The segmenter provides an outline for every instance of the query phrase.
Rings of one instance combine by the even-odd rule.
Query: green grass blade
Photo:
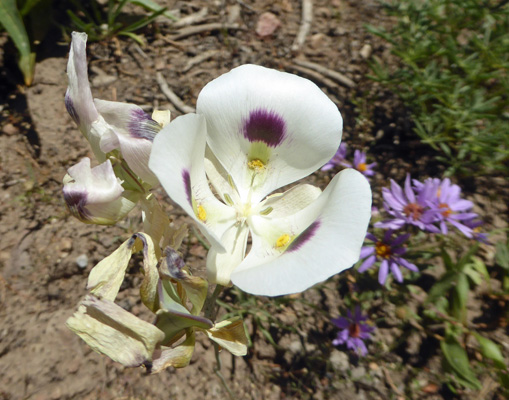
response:
[[[162,10],[164,8],[151,0],[129,0],[130,3],[140,6],[146,9],[154,12],[158,12]],[[177,20],[177,18],[167,11],[165,9],[163,12],[164,16],[172,20]]]
[[[27,86],[31,85],[33,80],[35,65],[35,53],[31,52],[29,39],[21,16],[17,8],[15,0],[2,0],[0,3],[0,22],[4,27],[13,41],[20,54],[18,65],[24,76],[24,81]]]

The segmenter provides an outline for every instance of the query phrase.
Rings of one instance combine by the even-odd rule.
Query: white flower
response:
[[[161,125],[136,105],[97,99],[93,100],[87,73],[86,50],[87,35],[83,33],[73,32],[67,70],[69,85],[65,97],[65,103],[67,110],[78,126],[80,130],[89,142],[95,155],[99,162],[103,162],[106,158],[106,153],[119,149],[130,168],[145,182],[151,185],[157,184],[157,180],[147,166],[154,137],[161,130]],[[166,114],[161,118],[167,118]]]
[[[299,292],[351,266],[358,260],[371,212],[371,191],[367,181],[359,172],[349,169],[336,175],[324,192],[310,185],[298,185],[285,192],[270,195],[273,191],[302,178],[317,170],[333,156],[340,143],[342,131],[342,118],[337,108],[317,86],[303,78],[253,65],[247,65],[236,68],[207,84],[198,97],[197,113],[179,117],[162,130],[155,139],[149,165],[170,197],[192,216],[211,243],[207,261],[208,280],[224,285],[231,281],[247,293],[273,296]],[[251,250],[246,254],[249,234],[252,240]]]
[[[110,161],[108,160],[101,164],[93,168],[90,167],[90,158],[84,158],[79,163],[68,169],[68,174],[64,179],[64,186],[63,191],[64,199],[69,209],[74,216],[83,222],[97,224],[113,224],[128,214],[136,204],[140,195],[139,193],[124,190],[114,172]]]

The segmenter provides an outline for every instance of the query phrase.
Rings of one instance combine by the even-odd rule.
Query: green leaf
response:
[[[434,284],[430,290],[427,298],[425,303],[435,302],[437,299],[446,295],[451,287],[454,285],[458,278],[458,273],[454,271],[449,271],[442,276],[439,281]]]
[[[151,0],[129,0],[129,2],[133,4],[138,5],[146,9],[154,12],[158,12],[162,9],[166,9],[155,2]],[[165,17],[166,17],[172,20],[177,20],[177,18],[167,11],[164,11],[163,13]]]
[[[498,264],[505,269],[509,270],[509,245],[508,243],[498,242],[496,245],[496,252],[495,257]]]
[[[474,335],[479,343],[481,352],[483,356],[487,358],[492,360],[497,368],[504,369],[508,369],[503,356],[498,345],[489,339],[486,338],[475,332],[474,331]]]
[[[448,365],[467,387],[474,389],[481,389],[481,384],[470,367],[469,360],[466,351],[460,344],[455,337],[448,333],[445,340],[440,342],[441,349]]]
[[[163,258],[159,268],[159,272],[162,279],[172,279],[182,284],[187,296],[193,307],[191,311],[192,315],[197,315],[203,307],[206,297],[207,297],[208,285],[207,281],[199,277],[190,275],[185,268],[184,262],[175,250],[168,246],[165,248]]]
[[[18,61],[19,67],[23,74],[26,86],[30,86],[33,80],[35,65],[35,53],[32,53],[28,36],[22,19],[16,4],[16,0],[0,0],[0,24],[3,25],[20,53],[20,57]]]
[[[451,315],[464,324],[466,321],[466,306],[468,298],[469,288],[470,290],[467,276],[463,273],[459,273],[457,277],[457,281],[453,293],[452,298],[451,311]]]
[[[184,331],[189,328],[193,328],[194,327],[202,329],[208,329],[214,327],[213,323],[209,319],[202,317],[189,314],[160,309],[156,312],[157,317],[155,325],[164,332],[165,336],[162,342],[163,346],[173,342],[175,337],[180,335]]]

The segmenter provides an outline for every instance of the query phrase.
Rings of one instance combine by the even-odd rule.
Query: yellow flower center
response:
[[[445,217],[447,218],[449,215],[453,213],[453,212],[448,205],[449,204],[444,203],[440,203],[439,206],[440,209],[442,209],[441,214]]]
[[[276,241],[276,248],[282,248],[289,244],[291,238],[290,237],[288,234],[282,234]]]
[[[252,170],[256,171],[257,172],[262,170],[265,168],[265,164],[259,159],[254,159],[248,162],[248,167]]]
[[[365,172],[367,169],[367,167],[366,163],[360,163],[359,165],[358,163],[357,170],[361,172]]]
[[[206,211],[202,205],[200,205],[197,209],[197,214],[198,219],[204,222],[205,222],[207,218],[207,214]]]
[[[381,242],[377,242],[375,246],[375,249],[377,256],[388,259],[391,255],[391,250],[390,246]]]

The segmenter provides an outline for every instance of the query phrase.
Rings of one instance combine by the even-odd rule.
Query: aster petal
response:
[[[331,322],[339,329],[346,329],[349,327],[350,323],[347,319],[343,317],[338,317],[340,318],[332,319],[331,318]]]
[[[385,284],[389,270],[389,264],[387,260],[385,258],[381,263],[380,265],[378,279],[380,284],[383,285]]]
[[[398,263],[404,267],[414,272],[419,272],[419,270],[417,266],[412,263],[408,262],[406,259],[400,258],[399,257]]]
[[[358,258],[363,259],[374,253],[375,249],[373,246],[363,246],[361,249],[360,257]]]
[[[132,104],[95,99],[95,104],[98,111],[108,126],[108,128],[101,137],[100,144],[101,150],[106,153],[110,152],[114,149],[119,148],[123,157],[129,166],[138,176],[151,185],[156,185],[158,182],[156,177],[148,167],[148,162],[153,140],[156,134],[161,130],[161,126],[140,108],[136,105]]]
[[[403,277],[401,271],[395,261],[391,261],[390,264],[390,269],[396,280],[401,283],[402,281],[403,283]]]
[[[413,203],[416,201],[415,194],[412,187],[411,182],[410,174],[407,174],[405,181],[404,187],[404,191],[406,196],[408,200],[408,202]]]
[[[406,233],[408,234],[404,234],[397,237],[390,243],[391,245],[391,247],[395,247],[399,246],[408,240],[410,236],[410,233]]]
[[[372,255],[365,260],[359,268],[358,271],[359,273],[363,273],[364,272],[368,269],[373,266],[376,260],[376,256],[374,255]]]
[[[330,160],[338,148],[342,132],[342,118],[335,104],[311,81],[289,74],[254,65],[245,65],[234,69],[207,84],[199,95],[197,103],[197,112],[206,116],[208,132],[208,142],[212,150],[226,170],[230,172],[242,198],[247,198],[251,185],[253,171],[248,168],[248,162],[257,159],[264,163],[264,172],[259,174],[255,182],[256,190],[252,195],[252,202],[258,201],[277,188],[295,181],[310,174]]]
[[[250,253],[231,275],[232,282],[244,291],[255,294],[274,296],[299,292],[353,265],[358,259],[365,235],[371,212],[371,193],[368,181],[356,170],[348,169],[337,174],[322,194],[309,206],[288,218],[268,219],[261,216],[253,216],[251,222],[253,242]],[[292,236],[294,240],[285,248],[277,248],[278,238],[285,234]]]
[[[393,203],[390,205],[394,208],[398,209],[402,209],[405,204],[407,204],[407,200],[404,195],[403,190],[400,185],[395,182],[395,181],[391,179],[391,187],[390,191],[385,188],[383,188],[387,190],[383,190],[384,200],[388,201],[389,202],[385,197],[385,193],[392,195],[392,196],[395,201],[399,206],[399,208],[394,207]]]
[[[177,118],[163,129],[155,138],[149,162],[149,167],[158,178],[161,184],[170,197],[194,219],[201,231],[216,249],[225,250],[220,240],[225,231],[235,223],[235,213],[234,209],[217,200],[210,189],[205,175],[204,164],[204,158],[206,142],[206,125],[203,117],[195,114],[189,114]]]

